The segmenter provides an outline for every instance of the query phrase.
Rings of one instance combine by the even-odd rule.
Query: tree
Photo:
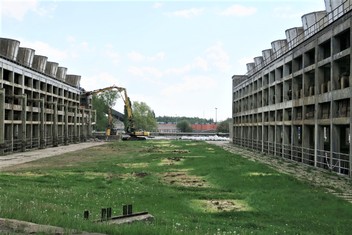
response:
[[[96,112],[96,130],[101,131],[105,131],[108,126],[108,116],[109,108],[113,107],[120,96],[119,96],[118,92],[114,90],[109,90],[111,91],[106,91],[98,94],[94,94],[92,98],[92,105],[94,110],[95,108]]]
[[[217,126],[217,132],[225,133],[229,133],[229,124],[231,120],[231,118],[229,118],[224,121],[220,122]]]
[[[136,130],[153,131],[157,130],[157,124],[154,111],[144,102],[140,102],[134,101],[132,106],[134,123],[135,127]]]
[[[190,121],[184,120],[180,120],[182,121],[178,122],[176,126],[178,130],[179,129],[182,132],[191,132],[193,131],[190,123],[188,122]]]

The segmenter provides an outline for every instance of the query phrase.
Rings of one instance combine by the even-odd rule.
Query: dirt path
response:
[[[12,154],[3,156],[0,156],[0,170],[9,166],[20,164],[28,162],[37,160],[43,158],[49,157],[62,154],[64,153],[71,152],[95,146],[101,145],[107,143],[103,141],[89,141],[91,142],[86,142],[77,144],[73,144],[65,146],[54,147],[43,149],[17,153]]]
[[[262,154],[250,151],[243,148],[239,148],[227,142],[220,142],[212,141],[207,143],[209,143],[217,145],[230,152],[241,155],[241,156],[253,161],[257,161],[267,165],[276,170],[282,173],[288,174],[293,176],[298,179],[309,183],[317,187],[323,187],[326,191],[346,200],[352,204],[352,180],[345,176],[335,174],[322,169],[316,168],[283,158],[267,155]]]

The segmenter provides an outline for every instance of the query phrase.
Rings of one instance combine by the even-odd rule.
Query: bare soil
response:
[[[242,148],[237,147],[228,142],[209,141],[208,143],[214,144],[220,146],[225,150],[232,153],[238,154],[252,161],[259,162],[267,165],[281,173],[287,174],[291,175],[299,180],[307,182],[316,187],[322,188],[326,190],[326,192],[331,193],[351,203],[352,203],[352,180],[346,176],[337,174],[329,171],[317,168],[283,158],[258,153]]]

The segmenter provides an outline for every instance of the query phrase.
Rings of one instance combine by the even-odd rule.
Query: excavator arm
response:
[[[95,90],[91,91],[85,92],[85,94],[88,98],[88,96],[111,90],[117,90],[121,95],[122,99],[123,99],[127,117],[127,122],[125,122],[125,127],[126,135],[127,133],[130,137],[124,139],[133,140],[140,140],[145,139],[145,136],[150,136],[150,132],[140,131],[136,132],[135,128],[133,116],[132,105],[129,97],[128,97],[126,88],[120,87],[114,85],[112,86]],[[106,132],[109,137],[111,129],[112,128],[112,124],[111,107],[109,107],[108,115],[109,125]]]

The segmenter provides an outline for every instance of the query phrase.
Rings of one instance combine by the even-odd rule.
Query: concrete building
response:
[[[254,58],[253,63],[247,63],[247,75],[236,75],[232,76],[233,84],[233,144],[266,154],[282,157],[316,167],[326,169],[351,177],[352,157],[350,136],[352,128],[351,108],[352,102],[351,52],[352,0],[325,0],[326,11],[312,12],[302,16],[302,26],[285,30],[286,38],[271,42],[271,48],[263,50],[261,55]]]
[[[25,151],[29,149],[44,148],[83,141],[90,137],[92,132],[92,127],[95,123],[95,113],[91,108],[80,107],[80,82],[81,76],[75,75],[67,74],[67,68],[61,67],[56,62],[48,61],[48,57],[41,55],[36,55],[34,49],[20,47],[20,42],[16,40],[4,38],[0,38],[0,149],[0,155],[13,152]]]

